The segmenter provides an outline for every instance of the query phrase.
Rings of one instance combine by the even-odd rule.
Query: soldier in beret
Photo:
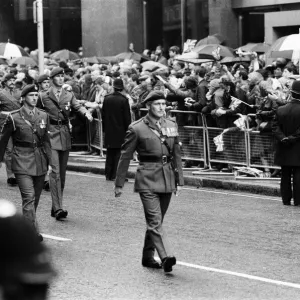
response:
[[[2,83],[3,89],[0,90],[0,112],[5,113],[11,112],[20,109],[21,106],[19,94],[15,92],[15,78],[14,74],[10,73],[4,76]],[[12,152],[12,141],[10,140],[7,145],[5,156],[5,161],[7,176],[7,184],[14,187],[17,183],[11,168]]]
[[[48,91],[48,90],[50,86],[50,79],[48,75],[46,74],[42,74],[44,75],[40,75],[37,79],[37,81],[39,88],[39,93],[44,92]]]
[[[48,134],[49,128],[49,119],[47,113],[41,110],[36,108],[38,97],[38,88],[33,84],[24,87],[21,96],[23,100],[23,106],[19,109],[9,114],[0,129],[0,161],[3,157],[6,145],[12,136],[13,149],[12,154],[12,170],[15,175],[21,193],[22,201],[22,208],[24,217],[28,220],[35,229],[42,241],[42,236],[38,233],[38,229],[36,219],[36,212],[43,187],[45,175],[48,169],[48,162],[51,161],[51,154],[50,143]]]
[[[166,99],[163,92],[159,91],[151,91],[144,101],[148,110],[148,114],[144,117],[130,125],[126,135],[124,144],[122,146],[115,184],[115,196],[120,197],[125,180],[130,161],[135,151],[138,153],[139,164],[136,175],[134,188],[135,192],[139,192],[144,209],[147,226],[142,257],[142,265],[151,268],[163,268],[165,272],[171,272],[173,267],[176,263],[176,259],[171,253],[167,240],[166,235],[162,227],[162,223],[170,202],[172,193],[177,193],[183,185],[183,177],[181,161],[180,147],[178,139],[178,129],[175,121],[165,118]],[[155,248],[163,264],[158,263],[154,258]]]
[[[51,157],[49,181],[50,181],[50,189],[52,200],[51,216],[59,220],[67,217],[68,211],[63,209],[63,193],[65,185],[66,173],[67,164],[71,147],[71,131],[69,118],[71,109],[86,117],[90,121],[94,120],[86,108],[82,106],[75,97],[73,93],[63,89],[64,81],[64,69],[60,67],[56,67],[50,72],[50,77],[52,85],[49,90],[41,94],[38,101],[38,106],[44,109],[49,115],[49,123],[51,150]]]

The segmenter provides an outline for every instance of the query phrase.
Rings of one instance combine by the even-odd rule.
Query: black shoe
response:
[[[55,217],[55,213],[52,207],[51,212],[51,217]]]
[[[13,178],[8,178],[7,180],[7,184],[11,186],[16,186],[17,185],[17,181],[16,178],[12,177]]]
[[[41,234],[37,234],[39,235],[37,236],[39,241],[42,242],[43,240],[43,236]]]
[[[44,181],[43,189],[46,191],[50,191],[50,186],[49,181]]]
[[[55,216],[56,220],[60,220],[67,217],[68,213],[68,211],[64,210],[58,210],[55,214]]]
[[[165,257],[162,262],[162,266],[164,270],[164,272],[171,272],[172,270],[172,266],[176,265],[176,258],[173,256],[167,256],[169,257]]]
[[[292,204],[289,202],[283,202],[283,205],[290,206]]]
[[[142,265],[145,267],[157,269],[161,269],[162,268],[161,264],[157,262],[154,258],[143,258],[142,261]]]

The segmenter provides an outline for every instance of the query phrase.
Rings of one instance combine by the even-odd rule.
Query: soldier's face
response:
[[[30,108],[34,108],[36,106],[38,98],[38,93],[36,92],[31,92],[29,93],[25,96],[24,105],[28,106]]]
[[[50,81],[48,80],[44,80],[41,84],[41,89],[44,90],[48,90],[50,85]]]
[[[56,75],[53,79],[53,82],[54,86],[58,87],[62,87],[62,86],[64,83],[64,74],[60,74]]]
[[[16,79],[12,78],[10,79],[6,82],[6,86],[10,89],[13,89],[15,85],[15,80]]]
[[[159,119],[165,115],[166,104],[166,100],[162,99],[158,99],[160,100],[155,100],[147,104],[147,105],[149,111],[149,115],[156,119]]]

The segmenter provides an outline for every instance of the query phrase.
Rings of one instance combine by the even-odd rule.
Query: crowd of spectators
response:
[[[244,57],[248,54],[249,61],[236,59],[232,63],[222,64],[217,60],[201,63],[184,61],[177,59],[180,52],[179,47],[175,46],[171,47],[166,56],[161,46],[158,46],[155,51],[145,50],[142,57],[148,56],[150,61],[146,64],[128,59],[123,61],[114,61],[108,64],[90,64],[83,60],[58,62],[45,58],[45,74],[49,75],[52,68],[59,66],[63,67],[65,72],[65,88],[72,90],[76,97],[81,103],[92,111],[98,108],[101,112],[104,97],[113,92],[112,83],[117,78],[122,78],[125,88],[123,92],[128,99],[131,109],[132,121],[139,119],[143,114],[141,110],[143,101],[151,90],[161,90],[165,93],[167,101],[167,110],[196,111],[206,115],[207,125],[211,127],[227,128],[235,126],[233,122],[238,118],[237,114],[252,115],[249,119],[250,127],[260,131],[271,131],[270,123],[278,107],[287,103],[290,97],[290,88],[293,81],[299,78],[299,71],[293,63],[286,59],[278,58],[271,65],[266,65],[262,56],[252,53],[239,53]],[[38,68],[23,68],[15,66],[0,65],[0,80],[8,71],[16,76],[16,89],[21,90],[24,85],[32,82],[38,78]],[[202,126],[202,119],[186,114],[176,114],[178,126],[185,125]],[[233,104],[235,98],[242,100]]]

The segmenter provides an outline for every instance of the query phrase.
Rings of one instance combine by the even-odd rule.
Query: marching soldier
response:
[[[10,73],[3,78],[2,82],[3,88],[0,92],[0,112],[5,113],[3,114],[16,110],[20,109],[21,105],[20,101],[20,95],[15,92],[15,78],[14,74]],[[9,140],[6,148],[5,157],[5,161],[7,176],[7,183],[11,186],[15,186],[17,183],[11,168],[12,156],[12,140]]]
[[[48,167],[48,161],[51,160],[51,154],[50,143],[48,135],[49,125],[48,115],[43,111],[36,108],[38,97],[38,91],[36,86],[33,84],[24,87],[21,95],[24,103],[23,107],[7,115],[4,123],[1,127],[0,136],[0,159],[2,159],[5,151],[5,148],[11,136],[12,138],[13,147],[12,156],[12,170],[15,175],[22,197],[22,208],[24,217],[31,222],[41,241],[42,237],[38,232],[36,217],[36,212],[43,187],[44,180]]]
[[[115,196],[120,197],[125,180],[130,161],[135,151],[137,151],[140,164],[137,169],[134,188],[135,192],[139,192],[144,209],[147,226],[144,244],[142,260],[142,265],[151,268],[163,268],[165,272],[172,272],[172,266],[176,264],[176,258],[172,255],[166,238],[166,234],[163,232],[162,223],[171,199],[172,192],[178,193],[183,183],[183,178],[180,149],[177,125],[174,121],[165,118],[166,99],[162,91],[151,91],[144,101],[148,109],[148,114],[143,118],[131,124],[125,138],[125,142],[122,146],[115,184]],[[154,258],[154,254],[155,248],[162,262],[162,266]]]
[[[49,132],[51,147],[50,181],[50,189],[52,200],[51,216],[59,220],[67,217],[68,211],[63,209],[63,193],[65,185],[66,171],[69,154],[71,147],[71,130],[69,122],[69,117],[71,108],[85,116],[89,121],[93,121],[91,114],[82,106],[80,104],[72,93],[62,88],[64,84],[64,72],[63,68],[57,67],[51,71],[50,76],[52,83],[52,85],[47,92],[43,92],[39,97],[38,106],[43,108],[49,115],[50,119],[50,134]]]

